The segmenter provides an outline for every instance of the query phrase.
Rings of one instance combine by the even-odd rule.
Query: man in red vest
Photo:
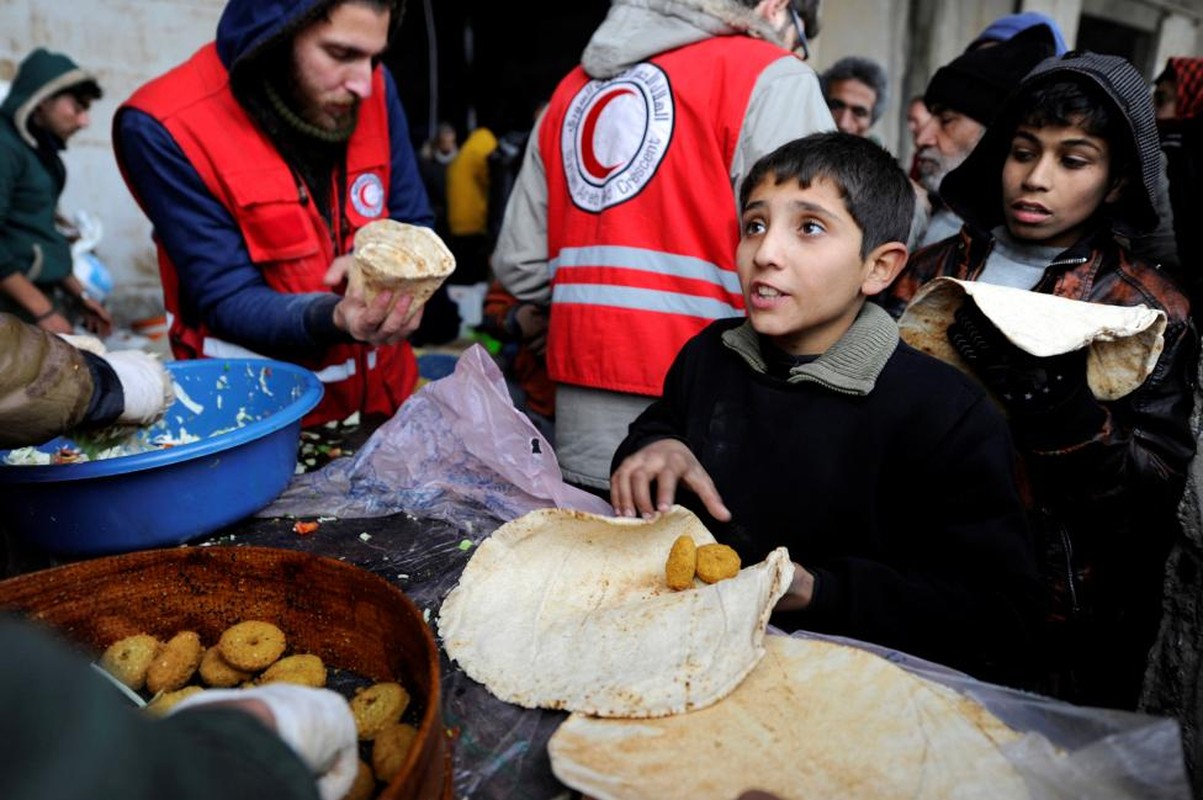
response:
[[[399,15],[397,0],[301,0],[286,6],[267,0],[230,0],[219,21],[216,37],[185,62],[142,87],[117,111],[112,137],[125,180],[154,227],[173,352],[177,358],[261,355],[291,361],[315,370],[326,388],[322,403],[303,420],[306,426],[341,419],[357,411],[372,417],[389,417],[412,391],[417,379],[416,361],[405,337],[417,327],[421,314],[407,320],[410,298],[384,293],[368,304],[357,294],[341,294],[355,232],[370,221],[386,217],[429,227],[433,222],[395,84],[379,61]]]
[[[732,257],[739,237],[736,195],[744,173],[760,157],[787,141],[834,126],[814,72],[803,62],[807,36],[817,33],[817,3],[794,0],[614,0],[608,16],[593,35],[577,68],[561,81],[534,132],[508,206],[492,263],[498,280],[521,301],[550,308],[546,358],[549,375],[556,384],[556,450],[566,480],[604,493],[609,485],[610,461],[630,422],[661,392],[665,373],[681,345],[715,319],[745,313]]]

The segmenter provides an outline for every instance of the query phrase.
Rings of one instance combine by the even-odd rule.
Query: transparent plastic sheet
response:
[[[841,643],[874,653],[920,677],[945,685],[975,700],[1024,737],[1003,749],[1003,754],[1023,777],[1033,800],[1068,800],[1072,798],[1128,798],[1144,800],[1184,800],[1192,796],[1185,768],[1179,724],[1173,719],[1101,708],[1077,706],[1035,694],[983,682],[949,668],[910,655],[862,641],[799,631],[791,636]],[[770,627],[771,634],[782,632]]]
[[[318,471],[296,476],[285,491],[257,517],[299,516],[376,517],[403,512],[424,518],[443,520],[472,535],[539,508],[552,506],[612,515],[608,502],[564,483],[553,449],[529,420],[514,408],[499,369],[481,345],[473,345],[461,355],[451,376],[427,384],[376,431],[353,457],[337,459]]]

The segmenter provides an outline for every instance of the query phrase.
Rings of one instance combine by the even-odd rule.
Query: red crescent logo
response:
[[[608,105],[620,96],[635,93],[631,88],[622,87],[602,96],[589,111],[582,128],[581,141],[581,156],[584,169],[593,177],[599,181],[603,181],[622,164],[608,166],[601,163],[595,153],[593,140],[596,127],[602,113]]]

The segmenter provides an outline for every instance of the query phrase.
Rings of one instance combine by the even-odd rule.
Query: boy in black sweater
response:
[[[979,387],[960,372],[900,342],[895,322],[867,298],[888,286],[905,263],[914,192],[890,153],[870,141],[842,133],[823,133],[786,144],[754,165],[741,189],[742,233],[736,258],[748,319],[718,320],[684,346],[667,375],[662,396],[633,423],[612,464],[611,496],[617,514],[650,516],[677,501],[697,512],[719,540],[734,547],[746,563],[760,560],[774,547],[786,545],[796,566],[794,579],[772,621],[785,629],[803,628],[876,642],[966,670],[985,679],[1022,684],[1031,669],[1031,642],[1039,611],[1035,565],[1014,480],[1012,443],[1004,419]]]

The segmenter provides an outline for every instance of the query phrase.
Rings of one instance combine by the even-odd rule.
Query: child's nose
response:
[[[765,269],[780,268],[783,264],[783,236],[775,233],[771,227],[761,238],[754,254],[754,262],[757,266]]]
[[[1047,188],[1050,183],[1053,166],[1052,159],[1045,157],[1041,157],[1032,162],[1031,168],[1028,172],[1025,179],[1025,185],[1031,188]]]

